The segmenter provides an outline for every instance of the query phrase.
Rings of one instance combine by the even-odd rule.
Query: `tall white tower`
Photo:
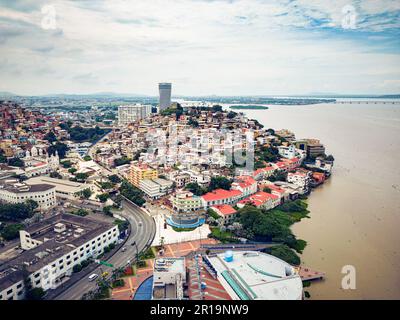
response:
[[[172,84],[170,83],[159,83],[159,107],[160,111],[170,107],[171,103],[171,94]]]

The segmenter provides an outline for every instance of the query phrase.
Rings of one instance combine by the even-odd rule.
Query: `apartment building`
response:
[[[272,209],[275,207],[280,205],[280,199],[277,195],[261,191],[259,192],[254,194],[238,202],[237,205],[240,209],[246,205],[250,204],[255,206],[261,208],[268,210]]]
[[[211,209],[221,217],[223,221],[224,225],[228,225],[232,223],[237,215],[237,212],[232,206],[228,205],[216,205],[211,207]]]
[[[139,187],[142,180],[147,179],[152,180],[150,179],[155,179],[158,177],[158,173],[157,169],[154,169],[145,164],[140,164],[138,165],[132,165],[130,169],[129,178],[129,180],[134,186]]]
[[[0,200],[10,203],[23,203],[29,200],[34,200],[38,205],[40,210],[47,210],[57,205],[55,187],[49,184],[39,183],[30,185],[25,183],[21,183],[15,179],[6,179],[4,180],[0,180]]]
[[[86,189],[89,189],[93,191],[94,187],[92,184],[80,183],[61,179],[53,178],[46,176],[41,176],[37,177],[31,178],[24,182],[29,185],[41,184],[45,184],[53,186],[55,190],[56,197],[63,200],[75,200],[79,197],[79,193]]]
[[[195,196],[192,192],[186,191],[178,191],[177,193],[170,198],[172,205],[174,210],[178,211],[180,213],[186,213],[195,211],[199,210],[203,208],[203,205],[202,198],[198,196]]]
[[[96,257],[102,253],[105,247],[117,242],[119,235],[118,227],[110,223],[100,222],[91,218],[67,214],[54,216],[33,225],[20,232],[21,247],[24,251],[17,257],[3,263],[0,267],[0,300],[19,300],[24,298],[25,292],[24,284],[26,279],[30,280],[33,288],[40,288],[44,290],[55,289],[63,283],[68,280],[73,271],[73,267],[85,260]]]
[[[134,104],[136,105],[123,105],[118,107],[118,122],[119,126],[126,126],[137,121],[145,118],[151,115],[152,110],[152,106],[150,105]]]
[[[172,188],[173,182],[165,179],[157,178],[155,179],[145,179],[141,180],[139,184],[139,188],[148,196],[153,199],[157,199],[167,194]]]

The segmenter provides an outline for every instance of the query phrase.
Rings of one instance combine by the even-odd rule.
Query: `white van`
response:
[[[88,277],[89,281],[93,281],[99,276],[97,274],[93,274]]]

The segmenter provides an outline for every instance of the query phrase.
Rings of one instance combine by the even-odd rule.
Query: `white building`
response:
[[[118,122],[119,126],[125,126],[147,117],[151,115],[152,110],[152,106],[150,105],[134,104],[136,105],[123,105],[118,107]]]
[[[234,222],[235,219],[237,215],[237,212],[232,206],[228,205],[216,205],[211,207],[211,209],[221,217],[224,225],[228,225]]]
[[[171,103],[171,94],[172,84],[170,83],[159,83],[159,110],[161,111],[170,107]]]
[[[156,199],[162,196],[167,194],[171,189],[173,184],[172,181],[167,180],[165,179],[158,178],[154,179],[145,179],[141,180],[139,184],[139,188],[151,198]]]
[[[290,265],[282,260],[270,255],[264,253],[252,251],[234,251],[205,257],[205,264],[212,267],[212,271],[227,292],[233,300],[301,300],[303,296],[303,287],[301,278],[297,272],[296,268]]]
[[[153,300],[179,300],[183,299],[183,286],[186,282],[186,274],[185,257],[173,258],[168,257],[164,258],[155,259],[154,263],[153,272]]]
[[[293,173],[288,173],[287,178],[287,182],[292,183],[300,187],[305,190],[307,190],[308,189],[311,178],[311,174],[312,174],[310,171],[308,172],[297,171]]]
[[[186,191],[178,191],[177,193],[170,198],[173,208],[173,209],[178,211],[179,212],[186,213],[196,211],[202,209],[203,209],[203,202],[201,197],[199,196],[195,196],[192,192]]]
[[[246,197],[257,192],[257,181],[250,176],[238,176],[232,184],[231,189],[234,190],[238,190],[242,192],[242,197]]]
[[[41,183],[48,184],[55,187],[55,193],[57,197],[63,200],[75,200],[79,198],[78,194],[82,191],[86,189],[91,189],[89,190],[94,191],[94,187],[92,184],[80,183],[67,180],[53,178],[45,176],[39,176],[26,180],[25,183],[29,185],[32,185]]]
[[[15,179],[9,179],[7,180],[0,181],[0,200],[10,203],[23,203],[29,200],[34,200],[38,205],[40,210],[47,210],[57,205],[55,188],[53,185],[41,183],[31,184],[21,183]]]
[[[73,267],[83,261],[101,254],[111,244],[117,242],[119,235],[118,227],[113,224],[69,214],[63,214],[54,216],[31,226],[20,232],[21,248],[26,250],[15,258],[2,264],[0,268],[0,300],[22,300],[25,294],[24,283],[25,273],[27,274],[33,288],[40,288],[44,290],[55,289],[61,284],[68,280],[73,271]]]
[[[295,148],[294,144],[289,146],[279,146],[278,149],[279,155],[283,157],[288,159],[292,159],[296,157],[303,159],[306,157],[306,152],[303,150]]]
[[[56,171],[59,167],[59,157],[57,152],[53,155],[49,155],[40,148],[33,146],[30,151],[25,151],[25,156],[22,160],[24,161],[24,173],[26,177],[30,178],[30,177],[43,175],[53,171]]]

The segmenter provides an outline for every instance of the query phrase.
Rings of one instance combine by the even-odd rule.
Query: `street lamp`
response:
[[[135,246],[136,250],[136,264],[138,262],[139,258],[137,257],[139,257],[138,253],[138,249],[136,241],[135,240],[132,244]]]

